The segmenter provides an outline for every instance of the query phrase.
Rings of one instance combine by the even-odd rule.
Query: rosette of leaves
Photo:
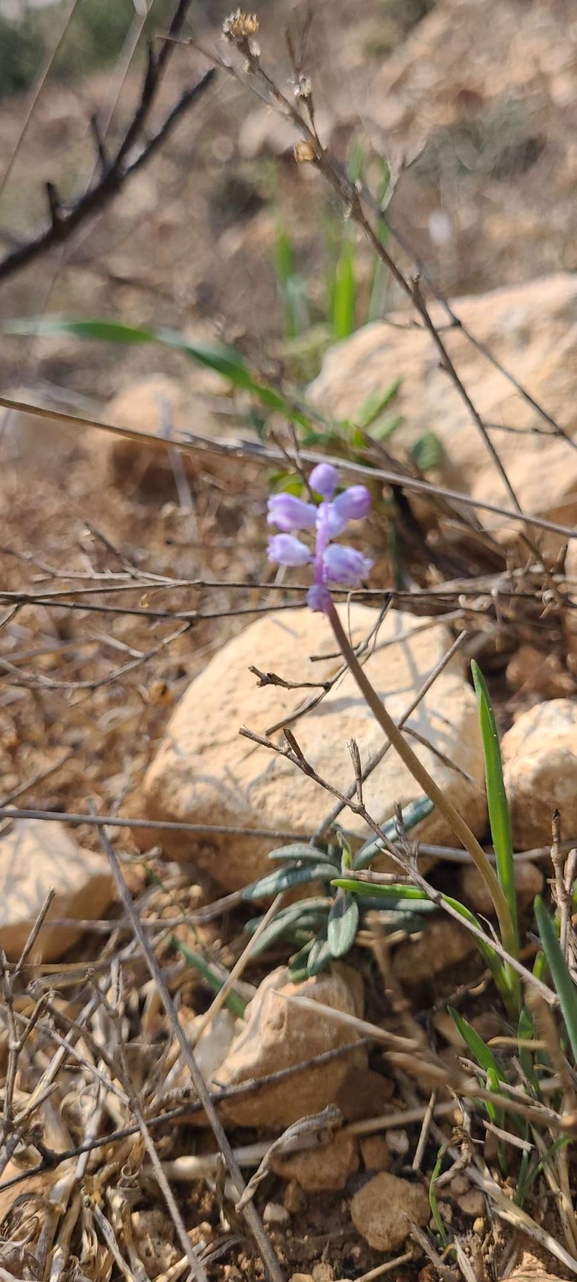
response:
[[[300,841],[281,847],[268,854],[271,862],[279,866],[243,890],[243,898],[251,902],[272,897],[281,892],[310,884],[320,887],[318,893],[289,904],[279,911],[255,944],[253,957],[282,940],[298,949],[290,961],[289,974],[293,983],[320,973],[334,960],[344,957],[352,948],[367,911],[377,911],[385,929],[412,932],[422,929],[422,914],[434,911],[435,905],[426,900],[412,902],[402,898],[392,898],[384,909],[382,898],[365,897],[361,900],[347,890],[333,886],[334,879],[366,869],[385,846],[382,840],[374,838],[367,842],[354,855],[343,833],[337,832],[338,839],[319,849]],[[428,815],[433,807],[428,798],[422,797],[409,804],[402,813],[402,827],[407,832]],[[390,842],[399,836],[398,820],[392,818],[383,827],[383,834]],[[263,918],[250,919],[244,929],[253,935]]]

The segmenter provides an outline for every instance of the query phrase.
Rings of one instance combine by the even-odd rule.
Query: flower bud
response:
[[[326,463],[320,463],[314,467],[309,477],[309,483],[313,491],[320,494],[326,499],[332,499],[338,483],[338,474],[337,470],[333,465]]]
[[[367,575],[373,565],[373,561],[365,557],[356,550],[345,546],[331,545],[325,551],[323,559],[323,574],[326,581],[338,583],[351,587],[358,586]]]
[[[344,518],[345,521],[361,519],[367,516],[371,506],[371,495],[368,489],[362,485],[355,485],[346,489],[333,500],[332,506],[339,518]]]
[[[270,538],[267,547],[267,554],[270,560],[275,561],[280,565],[292,567],[302,566],[311,562],[313,558],[309,549],[297,538],[287,533],[283,533]]]
[[[308,504],[293,495],[286,493],[282,493],[271,497],[268,501],[268,510],[267,523],[276,525],[282,532],[290,532],[294,530],[314,527],[317,515],[317,508],[312,504]]]

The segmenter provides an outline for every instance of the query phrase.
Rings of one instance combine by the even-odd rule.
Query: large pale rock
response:
[[[472,864],[462,869],[459,875],[457,897],[476,913],[486,916],[495,916],[495,910],[486,885],[481,875]],[[517,862],[514,871],[517,900],[520,911],[524,911],[533,901],[536,895],[542,892],[545,877],[535,863],[529,861]]]
[[[47,920],[35,942],[31,956],[31,960],[49,962],[61,957],[83,934],[82,928],[51,926],[51,920],[60,918],[97,919],[103,914],[112,897],[113,887],[107,860],[102,856],[79,846],[63,824],[30,819],[15,820],[11,828],[0,840],[0,944],[11,961],[18,959],[50,888],[57,891],[48,912]]]
[[[237,734],[242,725],[263,734],[307,702],[311,692],[270,686],[259,688],[249,664],[292,680],[324,681],[341,667],[327,618],[302,610],[289,610],[263,617],[226,645],[190,686],[168,725],[164,740],[144,779],[144,805],[147,818],[281,830],[310,836],[333,804],[326,791],[287,761]],[[476,832],[481,833],[485,822],[484,769],[474,696],[463,674],[462,660],[455,656],[407,722],[432,748],[413,738],[412,747]],[[335,787],[345,792],[354,779],[346,740],[355,736],[364,763],[383,746],[383,733],[364,702],[352,677],[345,674],[315,709],[293,727],[302,750],[315,769]],[[383,621],[364,668],[394,718],[399,719],[424,681],[449,648],[451,637],[445,626],[392,610]],[[179,859],[193,859],[226,888],[240,887],[271,868],[265,856],[280,842],[268,839],[219,836],[193,843],[189,836],[167,832],[163,838],[166,852]],[[395,802],[404,805],[421,792],[392,749],[366,781],[364,795],[368,810],[380,824],[393,814]],[[355,643],[367,636],[378,620],[377,611],[358,605],[339,607]],[[442,843],[454,839],[445,821],[433,812],[415,831],[425,840]],[[364,824],[345,812],[346,826],[363,837],[369,834]],[[331,656],[320,662],[311,662],[310,655]]]
[[[503,736],[502,747],[506,788],[510,806],[515,844],[519,848],[530,849],[550,844],[552,815],[556,808],[560,811],[563,840],[577,841],[577,701],[556,699],[535,706],[520,716],[510,730]]]
[[[163,479],[174,487],[174,471],[170,450],[178,450],[178,442],[190,434],[215,438],[218,434],[216,420],[209,407],[209,395],[223,394],[223,381],[208,371],[196,371],[193,384],[161,374],[155,374],[128,385],[113,397],[105,410],[106,420],[110,424],[155,438],[158,444],[143,439],[142,444],[134,438],[111,436],[107,443],[109,469],[114,482],[132,481],[142,485],[159,485]],[[216,456],[180,451],[183,468],[192,478],[214,465],[223,467],[223,461]]]
[[[398,1248],[406,1239],[412,1222],[422,1227],[427,1223],[430,1213],[429,1199],[423,1186],[397,1177],[383,1170],[357,1192],[351,1201],[351,1216],[356,1228],[373,1248],[385,1252]]]
[[[404,423],[387,444],[394,455],[402,458],[421,433],[431,430],[444,447],[439,476],[444,483],[483,500],[511,507],[511,501],[484,443],[451,379],[441,368],[434,344],[424,329],[406,328],[407,312],[392,317],[402,328],[383,322],[367,326],[327,353],[320,374],[310,389],[310,398],[323,412],[339,419],[353,419],[369,395],[389,387],[393,374],[402,380],[395,406],[403,416]],[[522,285],[455,300],[453,310],[475,335],[558,421],[572,438],[577,429],[577,405],[573,393],[574,371],[577,361],[577,276],[559,273]],[[559,436],[517,435],[515,431],[491,434],[523,509],[571,525],[577,520],[577,451]],[[444,329],[443,340],[466,388],[485,421],[519,429],[545,426],[539,415],[459,331]],[[430,309],[434,323],[446,326],[446,314],[436,305]],[[479,512],[486,527],[503,526],[503,519]]]
[[[309,997],[313,1001],[353,1016],[361,1017],[363,1013],[363,990],[360,975],[350,967],[338,963],[328,972],[297,985],[288,982],[286,968],[277,969],[265,978],[247,1009],[245,1024],[215,1076],[215,1083],[220,1087],[233,1086],[252,1079],[259,1079],[357,1039],[357,1031],[321,1011],[312,1011],[293,998]],[[221,1107],[221,1115],[232,1125],[283,1128],[302,1117],[319,1112],[328,1104],[334,1102],[340,1086],[349,1071],[352,1056],[362,1065],[366,1064],[366,1051],[362,1048],[327,1063],[302,1072],[292,1080],[266,1086],[252,1094],[227,1101]]]

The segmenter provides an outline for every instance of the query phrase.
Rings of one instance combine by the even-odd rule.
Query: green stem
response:
[[[446,820],[471,857],[472,861],[482,877],[493,902],[498,919],[503,946],[511,955],[515,956],[516,941],[514,928],[506,898],[491,863],[469,827],[406,741],[371,684],[350,643],[332,601],[327,614],[340,650],[366,702],[389,740],[410,773]]]

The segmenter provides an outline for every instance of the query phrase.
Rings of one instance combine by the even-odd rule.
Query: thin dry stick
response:
[[[117,1018],[113,1018],[116,1035],[116,1050],[121,1064],[123,1085],[129,1099],[131,1109],[136,1120],[158,1184],[175,1227],[181,1247],[185,1254],[193,1274],[198,1282],[208,1282],[206,1273],[188,1235],[184,1221],[160,1160],[156,1147],[138,1100],[137,1094],[132,1084]]]
[[[520,523],[563,535],[568,540],[577,539],[577,529],[573,527],[476,498],[468,494],[387,469],[377,468],[301,448],[300,452],[301,460],[312,464],[330,462],[345,472],[387,482],[400,488],[441,498]],[[159,439],[151,434],[57,411],[50,410],[0,395],[0,406],[71,425],[93,427],[136,442],[141,446],[146,443],[159,449]],[[175,438],[174,444],[184,452],[203,451],[233,458],[249,458],[253,463],[285,462],[281,450],[263,445],[226,444],[188,433],[185,438]],[[148,610],[149,617],[154,617]]]
[[[399,730],[405,725],[408,719],[419,705],[438,677],[454,656],[462,647],[470,634],[465,630],[457,638],[443,657],[430,673],[397,723]],[[333,824],[344,808],[342,802],[338,802],[327,815],[313,836],[311,844],[316,845],[322,840],[326,832]],[[391,747],[391,741],[387,739],[382,748],[369,759],[362,771],[362,780],[366,780],[387,754]],[[355,782],[346,793],[347,797],[353,798],[357,786]]]
[[[276,896],[232,969],[226,978],[221,988],[216,994],[209,1008],[201,1018],[200,1022],[193,1036],[189,1038],[190,1049],[194,1050],[203,1034],[225,1002],[229,994],[244,971],[251,957],[255,945],[277,913],[282,905],[284,897],[284,891]]]
[[[211,1097],[215,1106],[228,1099],[248,1096],[283,1081],[352,1053],[359,1048],[369,1045],[373,1039],[364,1037],[324,1052],[299,1063],[257,1079],[252,1079],[217,1092],[211,1092]],[[108,1146],[137,1134],[139,1129],[138,1124],[134,1123],[99,1138],[91,1139],[61,1152],[49,1152],[38,1165],[0,1183],[0,1193],[12,1187],[84,1153],[88,1154],[99,1148]],[[197,1100],[184,1102],[176,1107],[146,1118],[149,1129],[183,1117],[194,1115],[202,1111],[202,1104]],[[111,1086],[102,1076],[102,1083],[107,1089]],[[419,1110],[415,1120],[421,1120],[423,1110]]]
[[[340,649],[359,688],[376,719],[410,773],[447,821],[467,851],[489,890],[497,915],[503,944],[509,953],[516,954],[515,935],[508,905],[494,869],[476,838],[453,804],[434,780],[405,740],[402,734],[379,698],[354,653],[335,607],[331,601],[327,614]]]
[[[178,1041],[195,1089],[202,1104],[227,1167],[238,1199],[242,1196],[245,1187],[243,1178],[203,1077],[180,1022],[170,992],[134,905],[122,874],[120,863],[105,831],[101,829],[99,834],[102,846],[108,858],[122,905],[145,958],[150,974],[156,985],[172,1029]],[[257,1245],[271,1282],[283,1282],[283,1277],[274,1252],[253,1204],[249,1203],[244,1212],[246,1221]]]

